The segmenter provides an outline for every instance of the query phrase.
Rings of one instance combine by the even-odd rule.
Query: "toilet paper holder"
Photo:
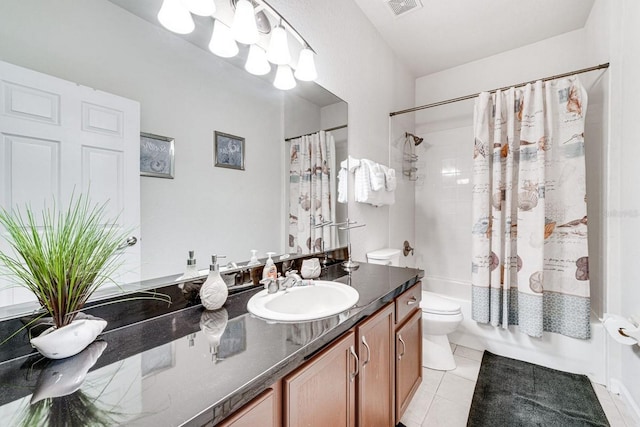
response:
[[[607,314],[603,323],[606,331],[617,341],[626,345],[640,345],[640,327],[628,320],[618,315]]]

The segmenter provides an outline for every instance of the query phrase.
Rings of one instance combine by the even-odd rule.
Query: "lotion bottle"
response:
[[[212,261],[210,267],[209,274],[206,280],[200,290],[200,296],[203,306],[208,310],[215,310],[221,308],[224,304],[228,296],[228,289],[219,272],[218,257],[217,255],[212,255]]]
[[[262,278],[265,279],[269,278],[275,280],[277,279],[278,275],[277,267],[276,267],[274,262],[271,257],[271,256],[275,254],[274,252],[267,252],[268,258],[263,269]]]

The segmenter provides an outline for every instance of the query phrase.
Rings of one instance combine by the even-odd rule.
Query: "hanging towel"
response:
[[[371,187],[372,191],[379,191],[385,188],[385,173],[383,169],[384,167],[379,164],[369,160],[363,159],[364,162],[366,162],[369,169]]]
[[[393,191],[396,189],[397,185],[396,174],[394,169],[385,167],[385,187],[386,191]]]
[[[348,177],[348,172],[346,168],[341,168],[338,174],[338,186],[337,188],[338,192],[337,203],[347,203],[348,199],[348,189],[347,185]]]
[[[349,162],[350,167],[350,171],[354,173],[354,183],[355,201],[365,203],[367,204],[370,193],[372,192],[370,180],[370,175],[368,163],[364,160],[357,162]]]
[[[350,166],[349,171],[354,173],[354,182],[355,202],[366,203],[376,206],[390,205],[396,202],[394,193],[395,187],[395,171],[391,169],[370,160],[364,159],[351,161],[356,159],[350,159]],[[391,190],[386,189],[388,185]],[[378,188],[377,192],[374,188]]]

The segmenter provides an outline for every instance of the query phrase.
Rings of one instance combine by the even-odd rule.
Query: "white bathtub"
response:
[[[602,384],[606,383],[606,354],[605,347],[606,333],[599,319],[592,317],[592,337],[588,340],[576,339],[553,333],[546,333],[540,338],[533,338],[519,332],[517,325],[505,329],[477,323],[471,319],[471,284],[442,278],[425,276],[423,280],[423,290],[436,293],[444,297],[452,299],[461,305],[464,319],[457,331],[449,335],[450,342],[478,350],[487,350],[493,353],[541,365],[555,369],[587,375],[592,381]]]

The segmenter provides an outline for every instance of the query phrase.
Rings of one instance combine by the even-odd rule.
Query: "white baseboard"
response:
[[[613,378],[610,381],[610,391],[615,394],[619,394],[629,411],[628,415],[633,419],[635,425],[640,426],[640,405],[633,398],[631,394],[621,381],[617,379]]]

